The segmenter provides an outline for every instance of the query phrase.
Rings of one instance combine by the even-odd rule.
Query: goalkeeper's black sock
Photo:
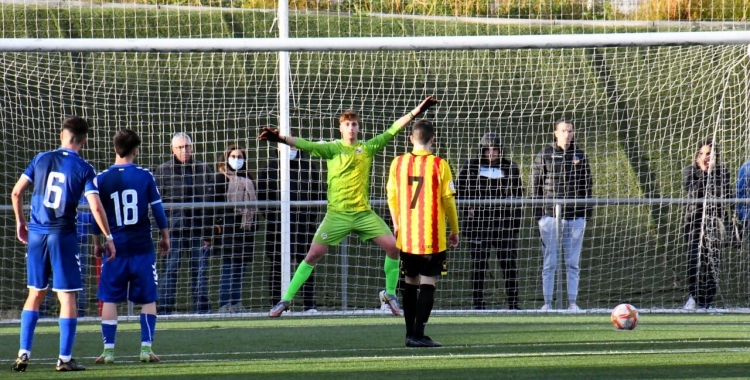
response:
[[[415,339],[422,339],[424,336],[424,332],[425,326],[429,319],[434,303],[434,298],[435,286],[424,284],[419,285],[419,294],[417,302],[417,309],[414,336]]]
[[[402,292],[404,317],[406,326],[406,336],[412,337],[414,333],[414,329],[417,312],[417,303],[419,286],[411,284],[405,283],[404,282]]]

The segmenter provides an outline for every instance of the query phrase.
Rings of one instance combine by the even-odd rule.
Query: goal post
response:
[[[194,140],[196,157],[216,170],[217,157],[232,143],[244,146],[255,182],[265,167],[280,157],[282,195],[292,181],[305,200],[264,201],[234,205],[258,207],[260,216],[253,243],[248,246],[241,286],[242,311],[262,316],[271,305],[270,275],[276,259],[269,226],[276,209],[285,215],[280,236],[285,246],[281,270],[293,274],[298,257],[306,251],[315,229],[299,230],[291,225],[304,209],[312,226],[319,222],[325,210],[325,161],[303,154],[305,176],[291,171],[287,150],[256,141],[260,126],[284,127],[286,114],[290,133],[316,142],[338,139],[337,117],[346,109],[357,109],[362,117],[361,141],[372,138],[430,94],[442,102],[426,115],[437,123],[436,153],[450,163],[455,177],[468,159],[478,157],[480,138],[489,131],[501,135],[505,156],[519,165],[525,194],[522,199],[458,201],[463,223],[467,206],[515,205],[523,209],[517,256],[520,307],[532,312],[542,305],[540,234],[533,209],[543,201],[528,198],[532,161],[544,145],[551,143],[553,122],[563,116],[572,118],[577,142],[586,152],[592,165],[594,199],[577,202],[595,204],[594,216],[586,222],[578,303],[587,310],[603,311],[625,301],[644,311],[677,310],[687,299],[687,266],[682,227],[683,206],[697,202],[740,204],[744,199],[687,199],[681,183],[681,169],[691,164],[701,142],[713,138],[720,162],[731,172],[734,186],[740,166],[750,158],[750,59],[747,55],[750,31],[469,37],[216,39],[0,39],[0,69],[4,74],[0,91],[0,115],[9,125],[0,158],[6,195],[35,153],[56,148],[60,120],[77,112],[91,119],[94,130],[82,154],[99,172],[112,164],[111,137],[119,128],[134,128],[145,140],[137,164],[152,170],[170,158],[169,143],[173,134],[186,131]],[[352,235],[342,246],[332,247],[315,270],[315,305],[318,311],[343,314],[374,313],[380,306],[376,296],[384,283],[382,250]],[[445,313],[472,312],[474,259],[472,242],[464,242],[449,254],[449,274],[440,279],[436,308]],[[750,265],[744,248],[722,251],[715,306],[739,313],[750,308]],[[24,247],[15,239],[12,210],[4,203],[0,286],[7,290],[0,298],[4,314],[22,302],[25,285]],[[387,168],[394,157],[410,150],[406,131],[397,136],[374,160],[370,181],[373,209],[389,223],[390,219],[384,199]],[[483,293],[489,310],[507,309],[503,271],[494,251],[489,258]],[[181,253],[184,262],[178,274],[177,312],[191,315],[189,253]],[[224,257],[209,257],[208,286],[214,312],[218,311]],[[164,205],[167,209],[215,207],[201,202]],[[295,297],[294,312],[305,310],[302,291]],[[277,52],[288,52],[288,66],[281,64]],[[94,301],[90,270],[88,298]],[[284,96],[284,78],[288,78],[288,97]]]

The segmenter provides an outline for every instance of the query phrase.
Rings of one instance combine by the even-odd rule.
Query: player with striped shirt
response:
[[[405,343],[407,347],[438,347],[442,345],[424,334],[424,330],[432,310],[437,277],[446,271],[446,251],[448,247],[455,248],[459,241],[459,225],[454,197],[455,191],[450,167],[446,161],[432,154],[432,144],[434,140],[434,126],[430,120],[421,120],[414,125],[410,139],[414,147],[413,151],[395,158],[390,166],[389,177],[387,184],[387,200],[395,228],[397,246],[400,250],[401,263],[405,274],[405,282],[402,296],[406,329],[406,338]],[[451,230],[450,236],[446,240],[446,217]]]
[[[97,296],[103,302],[101,327],[104,344],[104,352],[94,363],[115,363],[114,352],[117,324],[117,304],[128,300],[143,307],[140,315],[141,335],[140,362],[159,362],[159,358],[151,351],[157,316],[156,303],[158,298],[155,250],[151,233],[151,223],[149,217],[149,205],[160,232],[159,247],[162,255],[166,255],[171,247],[166,214],[162,202],[154,177],[150,171],[134,164],[141,141],[140,135],[131,130],[125,129],[116,133],[114,138],[115,164],[97,176],[102,200],[112,231],[117,252],[117,260],[103,262]],[[103,247],[97,245],[94,249],[95,256],[101,258],[105,253]],[[94,225],[93,235],[97,235],[101,233]]]
[[[337,245],[351,232],[357,233],[363,241],[371,240],[385,250],[386,254],[384,268],[386,279],[386,289],[380,292],[381,300],[390,304],[393,315],[400,316],[401,312],[395,293],[399,274],[399,252],[393,235],[387,225],[371,208],[369,201],[370,175],[373,157],[384,148],[405,125],[437,103],[432,97],[428,97],[410,113],[400,118],[385,132],[365,142],[358,142],[359,118],[355,111],[345,111],[339,119],[342,138],[338,141],[321,144],[290,136],[280,136],[278,131],[265,127],[259,138],[260,140],[287,144],[327,160],[328,207],[326,215],[314,236],[312,244],[304,260],[298,267],[281,301],[269,311],[269,316],[273,318],[278,317],[285,311],[289,309],[292,299],[311,274],[315,265],[321,260],[330,245]]]
[[[81,274],[77,230],[77,209],[81,196],[85,195],[96,223],[104,233],[107,247],[111,253],[111,258],[115,257],[115,247],[103,207],[100,201],[95,171],[91,165],[78,155],[86,142],[89,126],[86,120],[75,115],[64,120],[60,137],[61,147],[56,150],[37,154],[17,182],[12,191],[12,203],[17,223],[17,238],[28,246],[26,258],[28,297],[21,312],[20,345],[18,356],[11,369],[20,372],[25,371],[29,363],[35,328],[39,317],[39,309],[49,288],[49,279],[52,274],[52,290],[57,293],[60,304],[60,313],[58,321],[60,329],[60,350],[56,371],[80,371],[86,369],[71,358],[77,327],[77,309],[76,294],[83,287]],[[23,192],[32,186],[30,222],[26,221],[23,209]]]

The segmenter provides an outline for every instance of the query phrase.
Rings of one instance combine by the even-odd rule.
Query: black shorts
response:
[[[403,252],[400,253],[402,272],[406,277],[416,277],[420,275],[430,277],[435,277],[447,274],[447,269],[446,250],[438,253],[421,255]]]

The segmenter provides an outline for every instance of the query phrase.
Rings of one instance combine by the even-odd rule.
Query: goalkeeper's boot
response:
[[[24,353],[17,358],[11,368],[13,371],[20,372],[25,372],[26,369],[29,363],[29,359],[28,354]]]
[[[114,348],[105,348],[103,352],[94,362],[96,364],[100,364],[102,363],[107,364],[111,364],[115,362],[114,352]]]
[[[140,361],[143,362],[160,362],[160,358],[153,353],[151,346],[141,346],[140,357]]]
[[[402,314],[401,310],[399,306],[398,299],[396,295],[389,294],[384,290],[379,293],[381,301],[386,303],[390,306],[392,314],[396,316],[401,316]]]
[[[269,312],[269,317],[273,318],[277,318],[280,317],[283,312],[288,310],[290,307],[290,301],[289,301],[282,300],[275,305]]]
[[[86,369],[85,366],[78,364],[75,360],[71,358],[69,361],[65,362],[58,358],[57,364],[56,367],[56,371],[62,372],[67,371],[82,371]]]

